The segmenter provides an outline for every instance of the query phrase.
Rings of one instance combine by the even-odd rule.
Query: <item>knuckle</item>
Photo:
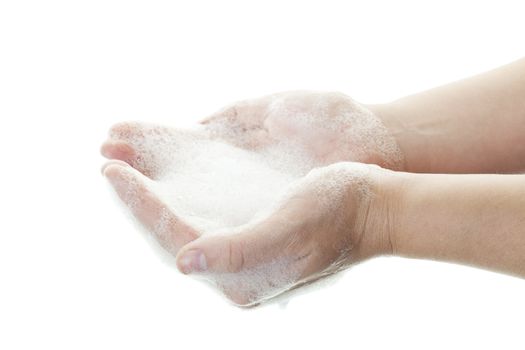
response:
[[[219,116],[229,122],[232,122],[236,120],[239,112],[238,109],[239,108],[237,103],[236,103],[227,107],[221,112],[220,112]]]
[[[228,272],[233,273],[237,273],[241,271],[245,268],[245,255],[244,248],[241,242],[231,238],[228,242]]]

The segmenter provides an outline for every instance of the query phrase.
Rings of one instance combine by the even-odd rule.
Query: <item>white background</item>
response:
[[[206,287],[177,273],[145,240],[112,199],[99,169],[103,162],[98,150],[111,123],[132,119],[181,125],[190,123],[235,100],[290,89],[340,90],[365,103],[383,102],[483,71],[525,56],[525,20],[520,1],[469,2],[343,1],[44,1],[0,1],[0,116],[1,124],[0,257],[0,349],[219,349],[462,348],[524,348],[525,280],[450,264],[394,258],[375,259],[350,269],[336,284],[293,298],[286,306],[277,304],[247,311],[231,306]]]

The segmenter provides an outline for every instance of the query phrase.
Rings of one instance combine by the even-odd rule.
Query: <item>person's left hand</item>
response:
[[[404,158],[395,138],[390,133],[379,116],[375,115],[371,110],[342,93],[336,92],[287,91],[256,98],[239,101],[215,113],[201,122],[210,132],[211,136],[225,141],[237,147],[256,151],[260,151],[277,144],[291,149],[298,148],[313,160],[316,167],[343,161],[350,161],[374,164],[393,170],[404,170]]]

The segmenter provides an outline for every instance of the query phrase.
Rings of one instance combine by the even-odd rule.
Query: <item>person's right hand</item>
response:
[[[342,162],[312,170],[297,182],[267,215],[237,228],[225,230],[216,236],[201,236],[182,247],[177,255],[177,265],[181,271],[209,281],[236,304],[244,306],[256,304],[287,291],[335,273],[365,259],[382,254],[392,254],[388,229],[387,202],[382,182],[393,172],[371,165],[356,163]]]

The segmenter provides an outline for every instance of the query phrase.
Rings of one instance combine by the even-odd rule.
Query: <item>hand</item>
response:
[[[390,172],[376,166],[353,163],[339,163],[313,170],[295,184],[267,215],[245,225],[226,231],[227,235],[205,236],[167,206],[152,188],[153,184],[162,184],[165,179],[162,174],[169,170],[170,156],[182,142],[194,141],[196,136],[168,128],[126,123],[112,127],[110,140],[103,145],[102,153],[112,160],[104,167],[103,172],[124,202],[138,219],[155,235],[161,245],[176,256],[179,270],[208,280],[218,287],[231,300],[238,305],[251,305],[287,290],[329,274],[365,258],[390,251],[388,233],[382,226],[385,207],[380,185]]]
[[[355,163],[338,163],[313,170],[292,187],[289,191],[265,217],[232,230],[225,230],[224,235],[200,237],[182,247],[177,256],[177,265],[184,274],[191,274],[209,281],[225,294],[230,300],[239,305],[252,305],[286,291],[340,271],[350,265],[370,257],[391,252],[388,233],[385,229],[383,213],[385,203],[378,189],[379,181],[386,171],[378,167]]]
[[[389,133],[380,119],[369,110],[343,94],[331,92],[327,93],[300,91],[276,93],[257,99],[241,101],[230,106],[202,121],[214,137],[224,140],[236,146],[252,150],[259,150],[278,143],[284,143],[291,148],[295,147],[307,152],[316,162],[317,166],[343,161],[353,161],[374,164],[394,170],[403,170],[404,160],[396,141]]]

